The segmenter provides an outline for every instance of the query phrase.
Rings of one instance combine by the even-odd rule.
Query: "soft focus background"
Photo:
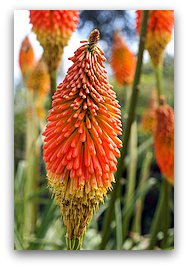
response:
[[[14,167],[15,181],[15,248],[20,249],[47,249],[54,250],[66,248],[64,237],[65,233],[59,211],[51,197],[47,184],[45,167],[42,158],[42,151],[40,157],[40,186],[36,193],[32,196],[30,201],[34,202],[38,205],[39,209],[37,216],[37,228],[34,237],[22,238],[22,230],[23,220],[22,216],[23,206],[23,194],[25,174],[25,143],[26,121],[26,89],[23,83],[22,77],[18,62],[19,54],[21,43],[28,34],[34,48],[37,58],[40,58],[43,50],[36,38],[35,34],[31,32],[31,26],[29,23],[29,12],[25,10],[20,11],[16,10],[14,16],[14,94],[15,98],[14,123],[14,147],[15,163]],[[93,10],[91,11],[81,11],[78,28],[69,42],[69,45],[65,48],[62,62],[57,79],[57,83],[61,82],[71,64],[67,59],[72,56],[74,52],[79,46],[79,42],[88,38],[90,31],[94,28],[99,28],[101,33],[101,39],[98,44],[103,50],[107,59],[106,66],[108,73],[109,84],[112,84],[122,107],[122,116],[126,113],[125,93],[124,89],[115,80],[109,62],[111,53],[112,37],[115,30],[120,29],[125,38],[127,43],[132,51],[136,54],[138,49],[138,38],[135,31],[135,11],[129,11]],[[150,229],[151,223],[156,206],[159,194],[159,184],[162,178],[161,174],[153,156],[149,172],[148,179],[150,179],[151,184],[143,196],[143,208],[141,220],[141,231],[139,235],[135,234],[132,225],[134,212],[133,210],[129,232],[129,236],[124,243],[123,249],[134,250],[144,249],[147,242],[147,235]],[[137,118],[139,123],[148,104],[152,90],[155,86],[155,77],[148,53],[145,50],[140,89],[137,111]],[[174,40],[172,40],[167,47],[164,60],[164,76],[163,80],[164,92],[168,103],[173,107],[174,101]],[[101,241],[101,232],[104,213],[108,204],[108,200],[100,208],[87,229],[83,246],[84,249],[99,249]],[[138,123],[138,151],[136,177],[136,181],[138,182],[147,150],[149,149],[153,155],[153,142],[151,136],[142,132]],[[173,202],[171,208],[168,248],[173,249]],[[106,249],[116,249],[115,237],[112,235],[107,245]],[[126,181],[127,173],[125,168],[124,176],[121,180],[126,194]],[[112,228],[115,228],[115,220],[112,224]],[[39,137],[39,142],[42,147],[42,141]]]
[[[71,64],[71,61],[68,60],[68,57],[72,56],[74,51],[78,48],[80,40],[87,39],[90,32],[93,28],[100,26],[100,31],[102,34],[101,40],[99,42],[100,47],[105,51],[105,55],[109,57],[110,55],[110,47],[112,40],[113,32],[117,29],[123,30],[123,33],[126,38],[127,43],[131,46],[131,50],[136,54],[138,47],[138,37],[136,36],[135,25],[135,13],[133,10],[127,11],[109,11],[111,10],[103,11],[98,10],[94,11],[83,11],[81,14],[81,18],[79,24],[79,28],[72,36],[68,46],[65,49],[62,65],[62,68],[60,68],[60,73],[58,77],[58,81],[61,81],[68,68]],[[14,80],[15,90],[20,81],[22,78],[20,70],[18,61],[21,44],[26,35],[29,35],[30,40],[35,50],[38,59],[42,54],[42,48],[39,43],[36,39],[36,35],[31,31],[31,26],[29,23],[29,11],[25,10],[15,10],[14,13]],[[166,51],[167,55],[173,58],[174,52],[174,39],[168,45]],[[144,58],[147,62],[149,59],[148,52],[146,50],[145,52]]]

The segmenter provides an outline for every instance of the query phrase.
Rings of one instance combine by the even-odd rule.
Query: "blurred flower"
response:
[[[157,97],[156,92],[154,89],[152,92],[151,98],[150,96],[149,104],[142,116],[141,121],[141,130],[146,133],[153,133],[154,129],[155,131],[156,123],[156,115],[157,101]]]
[[[113,172],[116,171],[117,158],[121,155],[118,149],[123,145],[118,137],[121,133],[120,106],[117,101],[115,92],[112,90],[112,86],[108,84],[105,67],[103,63],[105,60],[104,54],[97,45],[99,37],[99,30],[94,30],[90,35],[89,40],[80,42],[84,44],[76,50],[73,57],[69,58],[73,63],[68,72],[63,82],[59,84],[53,97],[52,108],[49,113],[48,120],[49,121],[43,134],[45,136],[44,155],[49,182],[56,200],[61,209],[68,239],[73,241],[82,237],[85,232],[86,226],[90,221],[93,213],[98,207],[99,203],[103,202],[108,190],[113,189],[111,184],[114,180]]]
[[[154,66],[157,66],[162,63],[164,51],[167,45],[170,41],[172,37],[172,33],[174,25],[174,11],[172,10],[151,10],[149,16],[147,31],[146,48],[147,49],[149,53]],[[142,14],[142,10],[138,10],[136,11],[137,15],[137,19],[136,24],[137,31],[139,34],[140,29]]]
[[[161,105],[157,108],[156,113],[156,128],[154,136],[154,143],[155,155],[157,163],[166,180],[172,184],[174,184],[174,112],[172,108],[167,104],[165,104],[164,99],[161,99]]]
[[[122,85],[128,85],[132,83],[133,82],[136,64],[136,59],[134,55],[129,49],[119,31],[114,32],[112,51],[111,56],[111,66],[113,70],[115,78],[116,78],[117,82],[121,84]]]
[[[45,107],[46,99],[43,98],[39,99],[41,98],[37,99],[35,102],[35,105],[37,116],[41,121],[44,121],[46,116],[46,112]]]
[[[31,73],[33,70],[36,64],[36,61],[34,51],[30,41],[27,35],[22,42],[19,54],[19,63],[22,74],[24,80],[27,80],[27,77],[31,75]]]
[[[47,67],[44,61],[42,60],[43,59],[39,60],[36,66],[29,77],[27,83],[28,89],[34,92],[34,95],[38,98],[42,98],[47,96],[49,92],[50,88],[50,79]]]
[[[29,90],[33,92],[34,102],[36,110],[37,115],[39,119],[44,120],[45,118],[46,113],[45,110],[45,105],[50,89],[50,77],[48,72],[48,68],[42,58],[37,64],[35,68],[31,74],[27,81],[27,86]]]
[[[36,34],[38,39],[44,50],[44,59],[46,62],[50,72],[56,71],[60,63],[63,52],[63,48],[67,45],[70,38],[72,34],[75,30],[78,24],[79,12],[76,10],[30,10],[30,22],[33,26],[32,29]]]
[[[31,106],[30,104],[32,103],[28,103],[29,107],[28,108],[28,114],[27,112],[29,119],[32,115],[32,114],[30,107],[34,104],[39,119],[43,120],[45,116],[45,108],[44,108],[47,97],[50,90],[50,79],[48,71],[48,69],[45,63],[42,59],[37,62],[32,46],[28,37],[26,37],[23,41],[21,47],[19,57],[20,69],[21,69],[24,82],[25,85],[30,94],[29,100],[27,101],[32,102],[33,102]]]

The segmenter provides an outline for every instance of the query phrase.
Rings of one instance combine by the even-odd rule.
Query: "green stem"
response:
[[[131,93],[132,88],[130,86],[126,86],[125,88],[126,96],[125,101],[126,99],[126,106],[125,104],[126,108],[126,113],[128,114],[129,109],[129,105],[130,101]]]
[[[123,147],[121,151],[121,156],[119,159],[117,166],[117,170],[115,175],[116,179],[116,184],[115,184],[113,192],[112,192],[110,201],[108,209],[106,211],[103,224],[102,236],[101,249],[104,249],[110,236],[111,228],[110,229],[111,223],[112,219],[113,221],[114,215],[114,204],[116,197],[120,195],[121,190],[120,183],[120,179],[122,176],[124,160],[126,153],[132,122],[134,121],[138,94],[138,87],[140,80],[142,66],[143,54],[145,45],[145,41],[149,11],[145,10],[144,12],[143,10],[143,16],[140,35],[139,47],[137,63],[135,75],[132,90],[132,92],[130,104],[128,112],[128,117],[122,139],[123,143]]]
[[[158,99],[159,104],[160,102],[160,97],[162,94],[162,75],[163,69],[163,65],[162,63],[160,64],[159,65],[155,67],[156,83],[157,91]]]
[[[158,233],[160,228],[161,217],[164,205],[165,199],[165,180],[163,179],[160,190],[160,194],[154,216],[151,227],[150,232],[150,240],[149,244],[148,249],[152,250],[156,244],[157,238]]]
[[[38,186],[39,180],[39,165],[40,149],[36,142],[39,134],[39,124],[34,105],[34,98],[33,93],[28,90],[27,95],[27,117],[26,140],[26,177],[24,187],[24,223],[23,234],[24,238],[28,238],[32,234],[34,233],[36,225],[37,213],[37,204],[33,203],[30,198],[35,192]]]
[[[67,238],[66,240],[67,250],[80,250],[82,245],[83,239],[83,237],[82,237],[78,239],[71,239]]]
[[[167,247],[168,230],[170,221],[170,188],[171,188],[169,183],[164,179],[164,195],[165,195],[164,199],[163,214],[162,213],[163,218],[162,223],[163,223],[162,228],[164,237],[163,238],[162,243],[162,247],[163,249]]]
[[[134,195],[135,188],[136,182],[137,161],[137,123],[138,122],[134,121],[131,127],[130,141],[129,145],[129,149],[130,161],[128,167],[128,176],[127,189],[125,198],[124,211],[123,216],[124,214],[123,221],[123,238],[126,239],[128,233],[130,222],[131,217],[131,213],[124,213],[127,211],[127,207],[130,201]]]
[[[52,99],[52,97],[56,90],[56,86],[57,82],[56,79],[57,81],[57,71],[55,70],[54,72],[53,70],[50,74],[50,85],[51,87],[50,96]]]
[[[117,250],[121,250],[123,241],[122,240],[123,236],[122,235],[122,223],[121,206],[120,199],[118,199],[120,198],[116,199],[115,204],[115,213],[116,229],[116,248]]]
[[[143,162],[141,172],[139,184],[137,189],[137,193],[140,190],[145,183],[148,177],[151,164],[153,158],[153,154],[151,153],[150,149],[149,149],[146,154],[145,158]],[[141,235],[141,219],[143,207],[144,200],[145,196],[141,196],[136,202],[136,210],[133,225],[133,231]]]

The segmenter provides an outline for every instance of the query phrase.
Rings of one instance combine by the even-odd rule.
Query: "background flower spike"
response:
[[[172,10],[150,10],[149,19],[147,28],[146,47],[150,55],[152,62],[155,67],[162,64],[163,60],[163,55],[166,47],[171,40],[172,38],[172,33],[174,25],[174,11]],[[137,20],[136,27],[138,34],[140,30],[140,28],[143,10],[137,10]]]
[[[124,85],[127,86],[132,84],[134,77],[136,65],[136,58],[127,45],[124,39],[119,30],[116,30],[113,36],[113,42],[111,56],[111,65],[115,78],[120,85]]]
[[[64,47],[67,46],[68,42],[76,28],[78,23],[79,14],[79,10],[30,10],[30,22],[32,25],[32,30],[37,34],[37,38],[44,50],[43,57],[48,66],[50,73],[56,71],[59,66],[60,65]]]
[[[173,108],[166,104],[164,96],[161,96],[160,101],[160,105],[156,110],[156,129],[154,135],[154,143],[155,155],[157,163],[166,180],[172,185],[174,184],[174,113]]]

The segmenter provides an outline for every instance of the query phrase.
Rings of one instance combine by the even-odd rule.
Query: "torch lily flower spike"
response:
[[[63,52],[64,47],[68,44],[68,42],[76,28],[78,23],[79,14],[79,10],[30,10],[30,21],[32,25],[32,30],[37,34],[37,38],[44,50],[43,56],[46,63],[49,69],[50,73],[57,70],[60,63]]]
[[[132,52],[130,50],[124,40],[119,31],[115,31],[113,38],[113,43],[111,57],[111,64],[115,78],[120,85],[128,85],[132,84],[134,77],[135,70],[136,66],[136,58]]]
[[[51,188],[57,203],[60,207],[66,229],[67,242],[69,249],[76,249],[80,247],[87,225],[90,221],[100,202],[104,202],[104,198],[108,191],[112,189],[112,182],[114,182],[114,176],[113,174],[116,170],[117,159],[120,155],[119,148],[122,148],[122,143],[118,136],[122,134],[120,106],[116,99],[116,95],[107,79],[105,67],[103,63],[105,60],[104,54],[97,44],[100,32],[96,29],[91,32],[88,40],[80,42],[83,44],[76,50],[73,57],[69,58],[74,64],[68,69],[67,74],[63,82],[58,85],[57,90],[53,96],[52,108],[49,112],[48,118],[48,123],[44,132],[44,160],[46,164],[48,183]]]
[[[174,11],[172,10],[151,10],[150,12],[148,24],[147,28],[146,47],[150,55],[152,62],[155,67],[161,64],[163,60],[163,54],[168,43],[171,41],[172,37],[172,33],[174,25]],[[142,15],[143,11],[141,10],[137,10],[137,16],[136,27],[138,34],[140,30],[140,28]]]
[[[163,98],[161,96],[160,105],[156,111],[156,129],[154,135],[154,143],[155,155],[157,163],[166,180],[171,184],[173,185],[174,183],[174,112],[172,108],[167,104],[165,102]]]

